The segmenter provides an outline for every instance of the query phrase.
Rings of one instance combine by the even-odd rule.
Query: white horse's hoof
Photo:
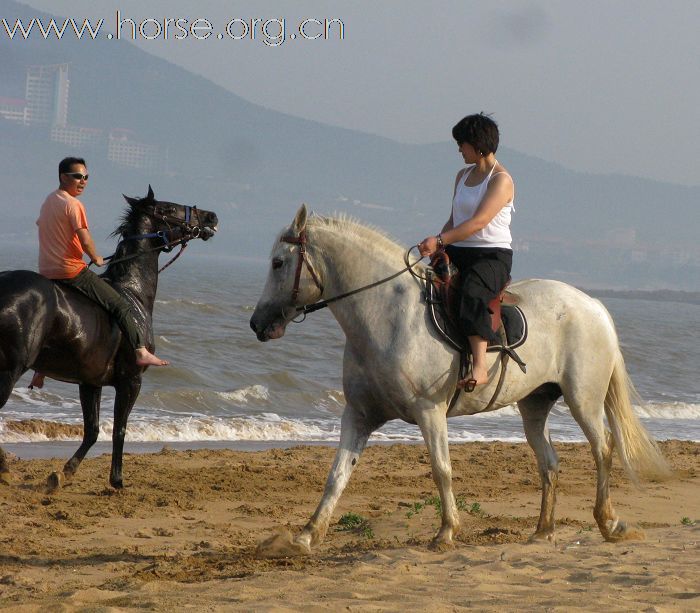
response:
[[[295,557],[307,555],[311,553],[310,547],[293,539],[291,532],[284,528],[280,528],[276,533],[259,543],[256,552],[256,557],[267,558],[274,558]]]
[[[536,532],[530,536],[528,540],[528,544],[533,544],[537,543],[548,542],[555,546],[556,546],[556,536],[553,530],[546,532]]]
[[[645,540],[645,534],[643,530],[633,527],[628,527],[623,521],[618,521],[613,530],[610,530],[608,534],[603,535],[606,541],[611,542],[616,542],[630,540]]]

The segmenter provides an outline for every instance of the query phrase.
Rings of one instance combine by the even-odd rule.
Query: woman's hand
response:
[[[418,249],[422,257],[430,256],[437,251],[439,246],[438,242],[438,238],[435,236],[429,236],[419,243]]]

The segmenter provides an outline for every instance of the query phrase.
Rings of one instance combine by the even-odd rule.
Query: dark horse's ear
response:
[[[307,217],[307,209],[305,204],[302,204],[296,214],[293,224],[293,228],[294,232],[298,235],[305,229]]]
[[[149,184],[148,188],[148,192],[144,200],[154,200],[154,193],[150,184]]]
[[[123,196],[127,203],[131,206],[132,206],[139,200],[123,194]]]

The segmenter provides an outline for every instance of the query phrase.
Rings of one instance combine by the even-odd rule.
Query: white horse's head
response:
[[[290,226],[282,231],[276,240],[270,258],[271,263],[265,287],[250,321],[250,325],[260,341],[280,338],[284,335],[287,324],[299,314],[298,306],[316,302],[323,294],[323,285],[318,271],[313,262],[313,247],[308,245],[306,232],[307,212],[306,206],[302,204]]]

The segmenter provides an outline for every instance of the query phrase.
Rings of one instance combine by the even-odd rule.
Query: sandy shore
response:
[[[604,542],[593,522],[594,476],[588,445],[560,444],[561,470],[558,503],[558,538],[556,544],[526,544],[539,516],[539,485],[533,456],[526,445],[493,443],[452,445],[455,493],[463,503],[462,528],[455,550],[437,553],[427,548],[439,520],[430,498],[436,494],[425,449],[417,445],[373,446],[365,453],[339,505],[324,543],[310,557],[274,560],[256,558],[256,545],[282,526],[296,532],[305,523],[318,502],[334,450],[327,447],[301,447],[251,452],[220,450],[173,451],[125,456],[125,490],[116,493],[107,486],[109,455],[86,460],[71,485],[49,495],[42,486],[48,473],[63,466],[60,460],[13,460],[14,483],[0,488],[0,607],[16,611],[125,610],[341,610],[382,611],[413,610],[449,611],[467,608],[482,610],[698,610],[700,606],[700,513],[700,443],[668,442],[661,446],[677,474],[672,480],[636,489],[618,468],[613,474],[612,499],[621,517],[644,528],[647,540],[614,544]],[[362,517],[359,527],[344,530],[337,521],[348,512]]]

